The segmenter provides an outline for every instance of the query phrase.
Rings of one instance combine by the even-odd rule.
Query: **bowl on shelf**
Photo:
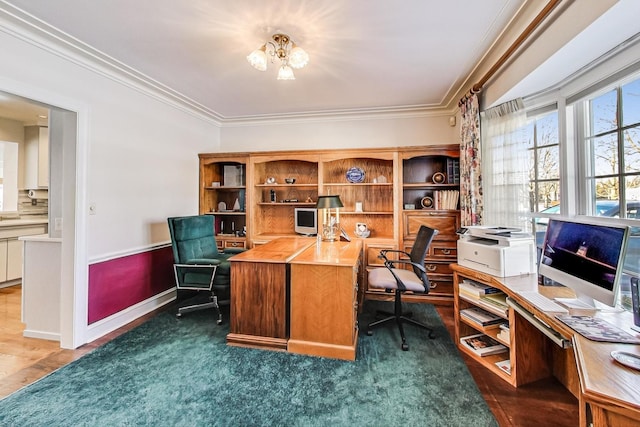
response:
[[[296,180],[296,178],[285,178],[285,183],[290,184],[294,184]]]

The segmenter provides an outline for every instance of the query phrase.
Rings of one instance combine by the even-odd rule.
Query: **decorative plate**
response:
[[[437,184],[439,184],[444,183],[446,178],[444,174],[441,172],[436,172],[432,177],[432,181]]]
[[[618,362],[628,367],[638,370],[640,370],[640,357],[634,354],[621,351],[612,351],[611,356]]]
[[[364,170],[358,167],[352,167],[347,171],[346,176],[347,180],[352,183],[360,183],[364,181],[365,175],[365,174]]]
[[[421,199],[421,204],[423,208],[432,208],[433,206],[433,200],[431,197],[427,196]]]
[[[265,183],[268,184],[274,184],[276,183],[276,179],[273,177],[269,177],[267,178]]]

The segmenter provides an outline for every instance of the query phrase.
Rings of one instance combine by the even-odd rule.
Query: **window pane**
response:
[[[538,149],[538,179],[559,179],[559,146],[551,146],[549,147]]]
[[[604,136],[596,138],[592,141],[594,147],[593,151],[594,159],[594,176],[599,176],[617,174],[619,161],[617,147],[617,134],[609,134]]]
[[[640,79],[623,86],[622,87],[622,102],[623,126],[629,126],[640,122]]]
[[[546,181],[538,183],[537,208],[537,212],[552,213],[559,213],[560,209],[559,202],[560,204],[560,187],[559,180],[554,181]]]
[[[522,130],[523,137],[526,138],[526,143],[527,141],[526,147],[529,148],[533,148],[534,146],[534,124],[533,122],[529,122]]]
[[[591,121],[591,135],[597,135],[616,128],[617,126],[617,104],[616,99],[617,91],[614,90],[590,101]]]
[[[537,145],[542,146],[554,144],[558,144],[558,115],[556,111],[541,118],[536,121],[537,139]]]
[[[625,173],[629,173],[640,172],[640,128],[637,127],[633,128],[629,128],[623,132],[624,148]]]
[[[619,185],[618,178],[614,177],[610,177],[608,178],[600,178],[595,180],[595,186],[597,204],[601,201],[619,201]]]

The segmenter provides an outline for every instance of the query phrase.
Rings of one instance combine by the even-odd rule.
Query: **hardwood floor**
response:
[[[93,342],[74,350],[60,350],[58,342],[25,338],[21,335],[25,326],[20,322],[21,290],[19,286],[0,289],[0,398],[4,397],[78,358],[109,341],[143,323],[164,309],[149,314]],[[462,355],[481,392],[501,427],[522,427],[546,425],[562,427],[578,425],[578,401],[558,382],[552,378],[515,389],[502,381],[471,359]],[[453,335],[453,307],[438,306],[437,309],[451,335]]]
[[[21,321],[21,285],[4,288],[0,288],[0,399],[27,385],[34,382],[59,368],[79,358],[96,348],[143,323],[162,310],[150,313],[101,338],[74,350],[61,349],[58,342],[23,337],[24,325]]]

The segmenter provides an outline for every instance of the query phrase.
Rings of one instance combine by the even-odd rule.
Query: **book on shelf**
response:
[[[433,192],[434,206],[436,210],[442,209],[447,210],[453,210],[457,209],[459,197],[459,190],[438,190]]]
[[[497,335],[497,338],[502,341],[506,343],[510,343],[510,333],[508,328],[506,329],[501,329]]]
[[[455,158],[447,158],[446,164],[447,172],[447,182],[450,184],[460,184],[460,176],[459,159]]]
[[[497,309],[506,314],[508,313],[508,306],[506,302],[506,294],[503,293],[499,294],[491,294],[485,295],[480,297],[480,301],[489,305]]]
[[[504,360],[496,362],[495,365],[503,371],[510,375],[511,373],[511,364],[509,359],[505,360]]]
[[[503,318],[478,307],[471,307],[460,311],[460,315],[482,326],[492,326],[499,327],[500,324],[507,321]]]
[[[465,279],[459,283],[459,291],[472,296],[479,297],[490,294],[503,293],[500,289]]]
[[[461,344],[468,348],[478,355],[483,356],[497,354],[508,351],[508,348],[490,336],[483,334],[477,334],[469,336],[461,337],[460,340]]]

